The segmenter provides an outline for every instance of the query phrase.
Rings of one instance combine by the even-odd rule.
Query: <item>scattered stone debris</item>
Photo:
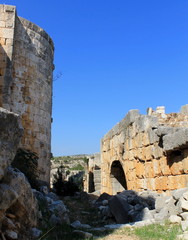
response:
[[[93,236],[93,234],[79,230],[75,230],[72,232],[76,235],[85,239],[91,239]]]

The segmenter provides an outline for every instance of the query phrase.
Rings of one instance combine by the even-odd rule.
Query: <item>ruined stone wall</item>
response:
[[[101,188],[101,158],[100,153],[97,153],[89,155],[88,154],[87,159],[88,159],[87,168],[85,171],[84,187],[84,191],[91,193],[92,192],[96,192],[96,191],[100,192]]]
[[[141,115],[138,110],[131,110],[121,122],[120,122],[104,136],[101,142],[101,170],[102,192],[106,192],[110,194],[115,194],[114,189],[118,189],[120,187],[124,189],[130,189],[139,191],[146,190],[152,190],[160,192],[167,191],[188,186],[188,116],[185,110],[180,113],[166,114],[162,111],[154,112],[150,112],[149,115]],[[117,167],[121,173],[121,180],[113,173],[117,171]],[[122,179],[122,175],[124,175],[124,180]],[[186,110],[187,106],[182,109]]]
[[[50,165],[51,143],[51,124],[52,102],[52,85],[53,57],[54,47],[51,39],[45,31],[36,25],[23,18],[17,16],[15,7],[13,6],[0,5],[0,41],[1,45],[0,66],[0,106],[1,106],[20,115],[22,120],[22,124],[24,129],[24,135],[19,146],[33,151],[37,153],[39,157],[39,161],[40,179],[49,182],[50,176]]]

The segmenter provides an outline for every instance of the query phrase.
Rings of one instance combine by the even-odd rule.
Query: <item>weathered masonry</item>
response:
[[[0,5],[0,106],[8,110],[19,114],[22,118],[22,123],[24,130],[24,135],[22,139],[20,147],[23,147],[37,153],[40,159],[39,163],[40,179],[49,182],[50,174],[51,132],[52,93],[52,83],[53,61],[54,46],[52,40],[44,30],[27,20],[17,16],[16,11],[16,7],[7,5]]]
[[[165,114],[164,107],[158,107],[156,111],[153,111],[150,107],[148,110],[148,115],[141,115],[138,110],[133,110],[129,111],[125,118],[120,122],[105,135],[101,142],[101,170],[102,192],[106,192],[110,194],[115,194],[125,189],[139,191],[148,190],[152,190],[160,192],[164,191],[168,192],[168,191],[188,186],[188,105],[184,105],[181,109],[180,113]]]
[[[101,164],[100,153],[94,153],[96,154],[88,155],[87,158],[88,160],[87,167],[84,180],[84,191],[88,192],[90,193],[95,191],[96,192],[100,192],[101,190]]]

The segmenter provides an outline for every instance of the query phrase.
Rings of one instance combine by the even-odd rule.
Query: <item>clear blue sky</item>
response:
[[[56,68],[54,74],[62,71],[63,77],[54,82],[53,111],[52,151],[55,156],[98,152],[100,148],[100,140],[115,124],[121,120],[130,109],[139,109],[142,114],[146,113],[147,107],[166,106],[166,112],[178,112],[181,105],[188,103],[188,0],[185,0],[80,0],[34,0],[30,1],[22,0],[5,0],[1,3],[16,5],[18,14],[45,29],[53,39],[55,44],[55,64]]]

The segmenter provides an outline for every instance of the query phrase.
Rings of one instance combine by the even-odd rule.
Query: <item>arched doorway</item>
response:
[[[111,170],[110,175],[112,191],[111,191],[113,195],[119,193],[117,192],[122,192],[122,191],[127,189],[127,185],[125,176],[124,171],[120,162],[120,161],[117,160],[113,162],[111,166]]]

